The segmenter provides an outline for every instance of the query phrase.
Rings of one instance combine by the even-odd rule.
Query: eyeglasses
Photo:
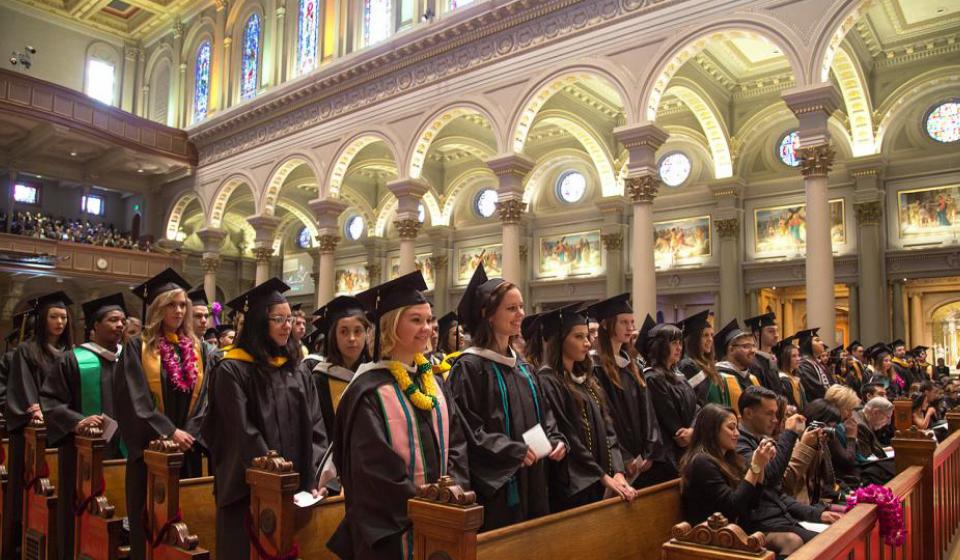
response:
[[[293,326],[297,318],[293,316],[286,316],[288,317],[280,316],[269,316],[268,319],[270,322],[277,326],[281,326],[285,324],[288,326]]]

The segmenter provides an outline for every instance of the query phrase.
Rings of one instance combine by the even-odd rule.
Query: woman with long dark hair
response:
[[[447,381],[457,402],[467,439],[471,489],[477,493],[478,501],[484,508],[484,529],[488,530],[550,514],[547,465],[525,441],[523,434],[540,424],[553,449],[546,459],[559,462],[566,455],[566,441],[558,429],[553,410],[543,400],[543,392],[537,377],[511,347],[511,339],[519,335],[524,315],[523,298],[517,286],[500,278],[488,279],[481,262],[475,271],[458,306],[459,319],[465,331],[471,335],[473,345],[465,350],[453,366]]]
[[[698,409],[696,394],[677,368],[682,352],[682,332],[673,324],[655,324],[648,314],[635,345],[645,357],[649,366],[643,373],[655,409],[665,451],[660,458],[654,460],[654,465],[646,476],[646,482],[650,484],[671,480],[677,476],[677,465],[685,449],[689,446],[693,422]]]
[[[777,360],[779,375],[783,388],[783,393],[786,397],[789,404],[793,406],[797,411],[803,411],[807,404],[806,394],[798,369],[801,361],[800,350],[793,343],[796,337],[790,336],[777,343],[773,348],[773,352]]]
[[[590,348],[588,318],[579,312],[581,304],[574,304],[546,313],[541,317],[545,346],[544,364],[537,374],[543,388],[544,399],[554,411],[560,429],[570,446],[570,452],[558,468],[552,469],[550,496],[553,511],[560,511],[598,501],[604,497],[618,496],[630,502],[637,494],[624,477],[625,470],[614,424],[609,412],[608,399],[595,374],[589,352]]]
[[[653,456],[662,454],[662,443],[654,409],[639,367],[628,351],[635,326],[634,314],[629,302],[630,294],[626,293],[591,305],[587,311],[600,325],[597,338],[595,373],[608,398],[608,405],[622,453],[626,478],[636,487],[635,480],[653,465]]]
[[[223,558],[241,558],[249,555],[250,545],[246,516],[250,506],[250,493],[245,476],[254,458],[275,450],[293,465],[300,478],[300,490],[317,492],[317,469],[328,444],[315,387],[308,373],[296,369],[301,356],[300,344],[290,335],[296,318],[283,294],[289,287],[274,277],[242,295],[246,323],[233,348],[225,352],[212,377],[208,409],[204,417],[203,432],[212,452],[216,503],[217,555]]]
[[[905,380],[899,374],[894,366],[893,359],[893,354],[890,348],[882,343],[878,343],[868,348],[865,352],[866,356],[871,360],[873,367],[873,372],[867,383],[876,384],[883,386],[887,393],[887,398],[892,400],[907,393]]]
[[[69,306],[74,302],[64,293],[59,291],[28,301],[28,312],[35,317],[34,333],[31,339],[20,344],[13,356],[6,388],[7,394],[5,414],[9,442],[7,487],[4,495],[3,538],[3,552],[12,553],[20,545],[23,501],[25,443],[23,430],[33,418],[43,419],[40,403],[40,390],[47,376],[65,352],[73,347],[71,331]]]
[[[714,329],[708,320],[712,314],[708,309],[684,319],[679,325],[683,333],[684,356],[677,367],[694,389],[700,406],[710,403],[731,406],[728,390],[716,368],[717,359],[714,353]]]

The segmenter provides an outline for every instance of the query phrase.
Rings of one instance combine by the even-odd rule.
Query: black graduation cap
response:
[[[380,318],[390,311],[408,306],[429,303],[423,293],[428,289],[421,271],[417,270],[369,289],[356,295],[356,299],[371,313],[375,329],[374,361],[378,361],[380,356]]]
[[[526,315],[523,319],[521,325],[521,335],[527,343],[534,338],[538,332],[541,325],[540,319],[542,314],[538,313],[536,314]]]
[[[291,288],[278,278],[273,277],[258,285],[230,301],[227,305],[233,309],[240,313],[246,313],[253,304],[262,303],[268,306],[286,302],[282,294]]]
[[[792,335],[783,339],[782,339],[776,344],[772,348],[772,352],[775,357],[779,360],[782,353],[788,346],[793,346],[796,339],[796,335]]]
[[[205,340],[218,337],[218,328],[212,327],[206,330],[203,334],[203,339]]]
[[[142,284],[132,289],[132,292],[143,301],[141,318],[146,324],[146,309],[158,296],[166,292],[178,289],[186,291],[190,290],[190,284],[171,268],[166,268],[165,270],[151,278]]]
[[[638,333],[637,339],[635,343],[635,348],[642,356],[646,357],[646,348],[647,342],[653,330],[657,326],[656,322],[651,315],[647,314]]]
[[[236,329],[235,325],[231,324],[221,324],[216,326],[215,331],[217,338],[226,332],[231,330],[235,331]]]
[[[88,330],[93,328],[95,322],[105,314],[111,311],[120,310],[126,314],[126,309],[122,293],[115,293],[110,295],[86,302],[81,305],[84,316],[85,325]]]
[[[209,307],[209,302],[206,295],[205,291],[202,285],[186,293],[188,298],[193,306],[204,306]]]
[[[846,351],[850,353],[852,353],[855,349],[857,347],[862,345],[859,340],[854,340],[846,347]]]
[[[448,335],[449,330],[454,327],[454,323],[459,323],[458,316],[456,312],[451,311],[438,319],[438,332],[439,340],[441,341],[445,340]],[[459,344],[459,332],[458,330],[457,338]]]
[[[865,350],[866,357],[872,360],[877,359],[881,355],[885,353],[888,354],[892,354],[892,350],[885,344],[881,342],[878,342]]]
[[[745,336],[752,336],[750,333],[741,329],[736,319],[731,319],[720,331],[715,334],[714,343],[715,359],[720,360],[726,355],[728,346],[736,339]]]
[[[546,340],[563,332],[568,328],[578,325],[588,325],[589,318],[584,311],[583,302],[572,303],[561,307],[541,314],[539,320],[542,330],[543,339]]]
[[[895,350],[897,346],[904,346],[906,345],[904,340],[900,339],[895,339],[897,340],[892,341],[889,346],[890,348]]]
[[[829,354],[831,359],[835,360],[839,359],[840,355],[840,354],[843,350],[843,346],[838,346],[831,350]]]
[[[747,327],[751,329],[752,332],[760,332],[764,327],[776,325],[776,315],[772,312],[748,318],[744,322]]]
[[[586,311],[589,316],[599,321],[622,314],[632,314],[633,310],[630,304],[631,293],[624,293],[595,303],[587,307]]]
[[[457,311],[461,325],[467,333],[473,334],[476,328],[482,320],[482,303],[498,287],[505,282],[502,278],[488,279],[482,260],[481,260],[474,272],[457,306]]]
[[[690,332],[701,333],[709,324],[709,318],[712,314],[711,310],[707,309],[685,318],[678,323],[679,328],[683,331],[685,335]]]
[[[310,351],[314,350],[317,342],[323,337],[324,337],[324,333],[319,329],[314,328],[311,332],[307,334],[302,338],[302,342]]]
[[[921,353],[925,352],[930,349],[929,348],[921,345],[916,347],[911,350],[917,357]]]
[[[44,295],[29,301],[28,305],[32,313],[39,315],[40,311],[49,307],[54,307],[67,308],[74,303],[62,290]]]
[[[326,335],[339,319],[352,314],[364,314],[366,310],[361,302],[357,298],[345,295],[339,296],[330,301],[324,306],[316,310],[313,315],[317,317],[314,323],[316,335],[310,340],[315,341],[317,336],[321,334]],[[323,352],[328,353],[330,350],[325,348]]]
[[[812,354],[812,342],[814,338],[818,336],[819,327],[808,329],[798,331],[795,335],[799,342],[799,347],[802,353],[806,355]]]
[[[302,308],[303,303],[297,303],[292,305],[291,306],[291,311],[293,312],[300,311]]]

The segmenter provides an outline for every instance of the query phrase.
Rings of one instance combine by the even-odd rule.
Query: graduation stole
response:
[[[862,366],[858,360],[854,359],[851,363],[852,368],[855,374],[858,381],[862,382],[863,377]]]
[[[501,399],[502,408],[504,412],[505,424],[505,435],[512,440],[509,405],[509,400],[504,378],[499,366],[496,362],[490,361],[496,375],[497,383]],[[519,492],[516,474],[513,474],[507,482],[507,505],[514,508],[520,504]],[[539,402],[536,389],[532,379],[523,364],[518,362],[518,366],[521,373],[529,385],[532,395],[536,411],[538,423],[542,422]]]
[[[253,356],[241,348],[231,347],[224,354],[224,360],[229,359],[241,361],[249,363],[257,363]],[[270,358],[270,365],[277,368],[281,367],[289,360],[285,357],[279,356]]]
[[[159,412],[165,413],[163,398],[161,367],[159,351],[148,349],[146,341],[142,341],[141,350],[142,367],[155,404]],[[195,343],[194,350],[197,361],[196,365],[197,375],[192,392],[189,409],[193,411],[203,382],[204,370],[200,343]]]
[[[721,377],[727,389],[731,405],[735,410],[739,417],[740,414],[738,403],[742,390],[736,376],[732,374],[720,373]],[[748,378],[751,385],[759,386],[760,384],[757,378],[751,373]]]
[[[790,375],[785,374],[781,374],[781,378],[786,380],[790,383],[794,399],[798,407],[803,405],[805,398],[804,392],[799,380]]]
[[[80,377],[81,399],[81,412],[85,417],[102,413],[101,376],[101,369],[100,358],[93,352],[78,345],[73,351],[78,363]]]

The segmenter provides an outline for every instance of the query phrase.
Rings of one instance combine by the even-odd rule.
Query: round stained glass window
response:
[[[795,130],[784,135],[780,140],[778,144],[778,157],[783,163],[791,167],[797,167],[800,163],[799,157],[797,151],[799,143],[799,133]]]
[[[674,152],[662,158],[659,167],[660,177],[664,184],[670,187],[676,187],[684,183],[689,177],[691,170],[691,161],[686,155],[680,152]]]
[[[577,171],[567,171],[560,176],[557,182],[556,189],[557,195],[562,202],[573,203],[580,201],[583,197],[585,193],[587,184],[585,176],[581,173]]]
[[[345,233],[347,238],[354,241],[360,239],[362,236],[364,231],[365,225],[363,218],[358,215],[354,215],[347,220],[345,224]]]
[[[297,243],[298,247],[302,249],[306,249],[311,247],[312,243],[310,232],[306,227],[302,227],[299,232],[297,236]]]
[[[924,123],[927,133],[933,140],[944,143],[948,143],[960,141],[960,101],[956,100],[941,103],[933,108],[927,115]]]
[[[421,202],[418,207],[418,220],[421,224],[425,222],[426,212],[424,204]]]
[[[489,218],[493,216],[496,211],[498,198],[497,192],[493,189],[487,188],[480,191],[475,200],[475,210],[478,215],[484,218]]]

